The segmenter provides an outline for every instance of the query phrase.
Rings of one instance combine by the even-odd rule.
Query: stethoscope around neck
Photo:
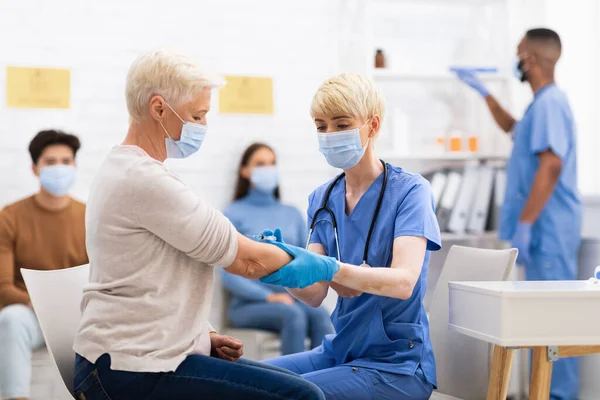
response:
[[[335,186],[341,179],[345,177],[345,172],[336,177],[332,183],[328,187],[320,208],[317,209],[313,215],[312,221],[310,227],[306,247],[308,248],[316,224],[320,222],[329,222],[332,226],[337,254],[337,260],[341,262],[341,255],[339,243],[338,227],[336,218],[332,210],[327,206],[331,193]],[[383,167],[383,181],[378,200],[370,226],[367,237],[363,253],[363,261],[361,266],[369,267],[368,260],[368,253],[372,235],[375,225],[383,200],[387,183],[387,164],[381,159],[380,161]],[[325,212],[331,217],[331,221],[327,220],[328,219],[317,220],[318,215],[323,212]]]

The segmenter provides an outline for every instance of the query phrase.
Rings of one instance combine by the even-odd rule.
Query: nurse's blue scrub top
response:
[[[514,129],[514,146],[507,168],[507,185],[502,210],[499,237],[504,240],[511,240],[513,236],[522,211],[529,196],[535,175],[539,167],[538,154],[549,149],[562,160],[562,169],[559,180],[551,196],[532,228],[531,256],[545,264],[543,258],[548,257],[553,265],[561,265],[553,268],[552,275],[553,279],[575,279],[577,272],[577,254],[580,242],[582,211],[581,199],[577,187],[575,122],[566,96],[554,83],[537,90],[533,101]]]
[[[434,209],[434,201],[429,182],[419,175],[406,172],[387,164],[388,180],[386,190],[370,243],[368,262],[372,267],[391,267],[394,239],[401,236],[416,236],[427,238],[427,250],[419,279],[410,298],[405,300],[367,294],[352,298],[339,298],[331,319],[337,334],[327,335],[323,342],[323,352],[336,360],[337,365],[346,364],[352,366],[373,368],[384,371],[412,376],[420,365],[428,382],[436,386],[435,362],[429,335],[429,326],[423,302],[427,285],[428,264],[431,250],[435,251],[441,248],[440,232]],[[366,239],[384,179],[382,173],[362,196],[351,214],[347,216],[345,210],[345,178],[337,183],[331,194],[328,205],[337,219],[341,261],[356,265],[361,265]],[[316,216],[318,221],[310,242],[322,244],[328,256],[336,257],[337,253],[331,224],[322,220],[331,219],[325,211]],[[330,181],[313,192],[309,198],[308,219],[309,226],[317,209],[321,206]]]

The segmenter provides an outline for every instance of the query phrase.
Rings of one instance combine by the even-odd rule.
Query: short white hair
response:
[[[156,95],[162,96],[168,104],[175,108],[192,100],[194,95],[200,91],[207,88],[211,89],[219,87],[225,84],[224,77],[207,73],[197,62],[183,54],[173,50],[159,49],[140,54],[130,67],[127,77],[126,88],[126,102],[131,122],[139,122],[149,115],[149,100]]]
[[[313,97],[310,111],[312,119],[317,114],[321,114],[331,117],[338,115],[346,115],[354,117],[358,117],[366,120],[377,114],[383,120],[385,109],[385,101],[381,92],[374,82],[364,76],[350,73],[344,73],[328,79],[321,85]]]

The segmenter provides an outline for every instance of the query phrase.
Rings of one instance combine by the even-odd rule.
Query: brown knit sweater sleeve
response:
[[[15,236],[16,234],[14,217],[9,209],[0,210],[0,309],[8,305],[15,304],[27,304],[31,301],[27,292],[15,286],[15,278],[14,274],[15,268]]]

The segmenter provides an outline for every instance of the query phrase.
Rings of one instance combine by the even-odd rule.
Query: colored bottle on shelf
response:
[[[386,67],[385,56],[383,52],[383,50],[379,49],[376,50],[375,61],[375,68],[384,68]]]
[[[462,151],[462,137],[454,135],[450,137],[449,146],[449,148],[451,152],[458,152]]]
[[[446,150],[446,141],[444,137],[437,137],[435,141],[435,153],[438,154],[443,154]]]
[[[468,139],[468,151],[471,152],[477,152],[479,151],[479,147],[478,138],[477,136],[469,136]]]

